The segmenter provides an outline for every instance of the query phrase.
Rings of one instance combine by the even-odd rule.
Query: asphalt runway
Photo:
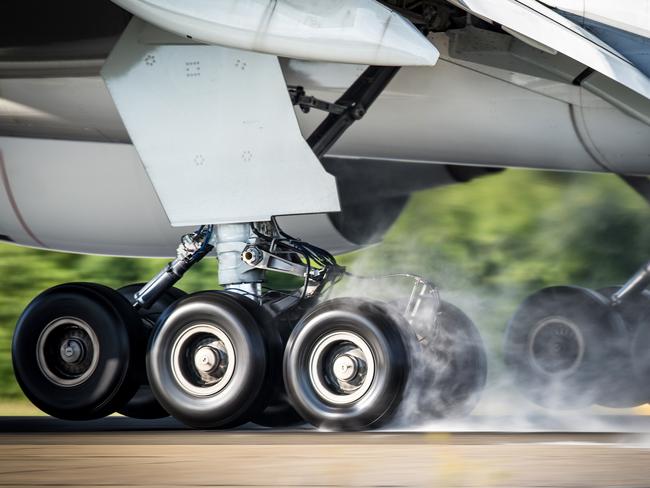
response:
[[[620,432],[404,432],[336,433],[320,432],[304,427],[291,430],[271,431],[248,426],[232,431],[190,431],[170,419],[143,421],[114,417],[92,422],[66,422],[45,417],[1,417],[0,422],[0,486],[176,486],[297,487],[431,487],[650,487],[650,418],[616,419]],[[490,426],[484,419],[475,419],[476,425]],[[493,425],[501,425],[509,419],[500,418]]]

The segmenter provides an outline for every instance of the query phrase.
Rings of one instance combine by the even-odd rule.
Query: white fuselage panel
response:
[[[436,66],[403,68],[361,122],[356,123],[330,151],[330,155],[363,160],[533,168],[576,171],[616,171],[650,176],[650,127],[620,110],[582,87],[551,79],[542,79],[502,69],[490,69],[450,57],[446,51],[444,33],[434,40],[444,54]],[[52,78],[41,76],[0,79],[0,146],[7,177],[0,195],[0,232],[20,244],[70,251],[116,255],[167,256],[173,254],[181,230],[172,228],[100,76]],[[289,61],[282,66],[287,84],[303,85],[308,94],[334,101],[363,70],[365,66]],[[339,234],[325,214],[286,218],[287,231],[338,253],[356,248]],[[295,109],[303,136],[307,136],[325,115],[317,111],[305,114]]]

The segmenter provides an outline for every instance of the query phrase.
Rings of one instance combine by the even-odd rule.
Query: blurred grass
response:
[[[444,298],[454,302],[466,311],[480,327],[492,354],[491,369],[498,372],[501,338],[507,321],[523,298],[538,288],[554,284],[575,284],[596,288],[622,282],[650,257],[650,207],[613,175],[558,173],[521,170],[510,170],[464,184],[420,192],[414,196],[405,211],[380,245],[341,257],[341,261],[355,270],[368,273],[408,271],[426,276],[441,286]],[[23,397],[13,378],[10,355],[10,341],[15,322],[22,310],[35,295],[55,284],[72,281],[95,281],[114,287],[148,280],[167,260],[133,259],[77,255],[28,249],[2,244],[0,248],[0,410],[5,411],[2,404],[17,407]],[[179,287],[189,292],[215,288],[217,268],[214,259],[206,259],[184,278]]]

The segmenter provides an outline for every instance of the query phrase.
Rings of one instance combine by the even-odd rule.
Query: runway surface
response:
[[[271,431],[246,427],[233,431],[188,431],[172,420],[140,421],[117,417],[82,423],[65,422],[45,417],[1,417],[0,422],[0,486],[133,486],[342,487],[409,487],[414,486],[475,487],[650,487],[650,418],[615,419],[619,432],[422,432],[379,432],[350,434],[319,432],[304,427],[288,431]],[[490,426],[489,422],[474,419],[477,425]],[[507,423],[507,418],[494,420],[494,425]],[[547,427],[552,427],[554,420],[547,420]]]

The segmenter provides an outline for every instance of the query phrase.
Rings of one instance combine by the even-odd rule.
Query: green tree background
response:
[[[650,257],[650,207],[614,175],[559,173],[522,170],[509,170],[468,183],[420,192],[413,196],[407,208],[381,244],[341,257],[340,261],[358,272],[375,273],[408,271],[426,276],[439,285],[444,298],[457,304],[478,324],[489,348],[492,371],[498,371],[502,335],[509,318],[525,296],[539,288],[554,284],[575,284],[595,288],[621,283]],[[3,244],[0,248],[0,399],[20,399],[22,395],[13,378],[10,354],[11,337],[16,320],[27,303],[41,291],[56,284],[71,281],[95,281],[114,287],[148,280],[167,260],[133,259],[78,255],[29,249]],[[217,267],[214,259],[206,259],[180,282],[180,287],[188,292],[215,288]]]

